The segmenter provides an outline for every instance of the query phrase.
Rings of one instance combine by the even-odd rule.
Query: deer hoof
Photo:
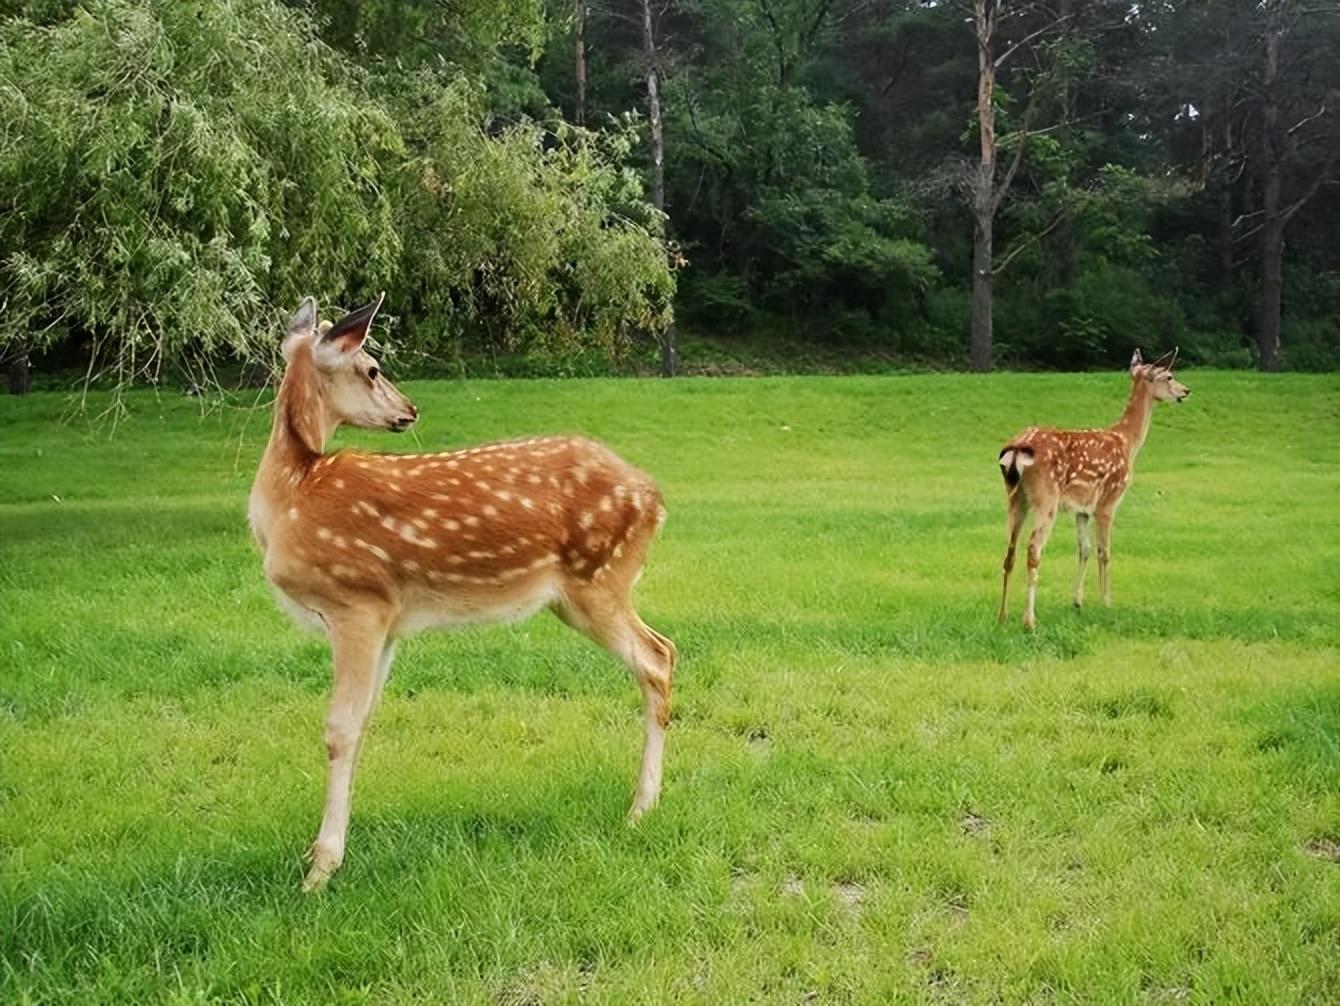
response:
[[[326,887],[332,872],[319,865],[314,864],[307,873],[302,884],[302,890],[304,894],[308,894],[320,892]]]
[[[311,865],[303,881],[302,889],[304,893],[313,893],[323,890],[331,877],[341,864],[342,857],[332,856],[329,852],[323,851],[317,843],[313,843],[306,853],[304,857]]]
[[[649,798],[639,795],[634,801],[626,816],[626,824],[630,827],[635,827],[647,812],[655,806],[656,801],[654,797]]]

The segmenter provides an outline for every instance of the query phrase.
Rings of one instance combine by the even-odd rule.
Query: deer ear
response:
[[[314,347],[318,360],[326,366],[337,367],[350,360],[363,346],[368,336],[374,318],[385,297],[384,291],[372,302],[350,313],[329,327],[322,330]]]
[[[1140,350],[1137,348],[1134,352],[1130,365],[1130,369],[1133,374],[1142,364],[1143,360]]]
[[[289,321],[287,329],[288,335],[309,336],[316,327],[317,308],[315,299],[310,295],[303,299],[298,308]]]
[[[286,362],[291,360],[294,350],[299,343],[311,336],[316,326],[317,309],[315,299],[310,296],[306,296],[288,322],[286,337],[282,344],[282,355]]]

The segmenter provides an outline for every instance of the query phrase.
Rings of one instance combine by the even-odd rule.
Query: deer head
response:
[[[1144,362],[1140,351],[1137,347],[1131,360],[1130,371],[1133,380],[1145,382],[1148,386],[1151,394],[1158,401],[1179,403],[1190,395],[1189,388],[1174,379],[1173,368],[1178,352],[1177,348],[1150,363]]]
[[[382,374],[378,362],[363,349],[373,321],[385,294],[333,323],[326,321],[318,325],[315,299],[306,297],[290,321],[282,352],[286,361],[285,383],[301,384],[309,411],[321,416],[323,433],[327,436],[342,423],[364,428],[403,432],[417,420],[417,408]]]

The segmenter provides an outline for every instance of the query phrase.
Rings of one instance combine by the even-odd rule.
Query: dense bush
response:
[[[0,113],[8,125],[0,139],[0,183],[12,206],[0,219],[0,286],[8,306],[0,320],[0,339],[38,348],[71,332],[89,335],[122,373],[155,374],[164,360],[225,350],[251,357],[274,340],[275,305],[293,303],[304,290],[339,299],[355,276],[369,287],[387,284],[396,274],[400,245],[385,188],[385,168],[401,146],[394,124],[380,109],[337,81],[334,66],[299,15],[264,0],[198,5],[103,0],[47,28],[16,19],[4,23],[0,54]]]
[[[319,40],[307,13],[267,0],[189,4],[166,0],[95,0],[69,10],[44,8],[0,23],[0,182],[9,206],[0,219],[0,349],[36,350],[62,340],[89,341],[101,362],[122,377],[155,377],[163,363],[272,355],[278,318],[305,292],[345,305],[385,288],[411,326],[414,347],[440,356],[468,336],[513,346],[542,335],[609,346],[631,327],[657,328],[667,320],[674,285],[660,238],[661,222],[641,201],[637,177],[619,166],[629,140],[547,132],[527,122],[490,130],[486,110],[461,72],[445,66],[388,99],[371,77]]]
[[[532,346],[574,348],[585,342],[612,351],[629,325],[654,330],[668,322],[674,284],[660,240],[661,219],[642,199],[638,175],[620,165],[634,136],[622,130],[599,136],[559,125],[557,134],[525,120],[490,135],[483,130],[480,94],[462,80],[444,88],[426,76],[415,87],[424,100],[405,109],[406,135],[417,154],[404,166],[397,198],[400,231],[405,239],[403,301],[415,307],[415,319],[408,328],[409,342],[416,351],[438,355],[454,351],[462,334],[495,349],[514,351]]]

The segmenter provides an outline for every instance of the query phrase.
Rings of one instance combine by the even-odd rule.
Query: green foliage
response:
[[[1115,264],[1097,256],[1087,261],[1069,286],[1048,290],[1039,305],[1025,290],[1005,294],[1000,327],[1002,341],[1016,358],[1035,360],[1047,366],[1063,368],[1121,365],[1135,347],[1166,349],[1185,341],[1185,322],[1179,302],[1143,270]]]
[[[691,268],[685,274],[680,286],[681,304],[680,313],[686,322],[703,329],[724,332],[746,331],[754,322],[756,311],[743,277],[727,272],[709,272],[703,268]]]
[[[641,20],[611,5],[586,5],[586,132],[564,124],[576,107],[575,7],[532,0],[228,0],[202,5],[176,0],[0,0],[0,178],[9,199],[0,227],[0,357],[54,345],[62,362],[95,349],[121,375],[152,376],[169,359],[224,362],[272,355],[274,322],[306,291],[337,307],[388,289],[404,367],[466,373],[474,360],[583,371],[592,352],[614,361],[634,332],[662,329],[674,311],[705,330],[807,333],[818,350],[860,341],[859,350],[964,359],[973,226],[965,194],[976,152],[977,53],[958,5],[837,0],[673,0],[653,6],[664,120],[666,219],[648,210],[640,188],[651,175]],[[1282,210],[1305,198],[1284,242],[1283,334],[1286,365],[1316,369],[1340,357],[1331,320],[1340,310],[1326,278],[1337,273],[1336,187],[1320,183],[1337,149],[1328,95],[1338,86],[1337,19],[1301,5],[1090,1],[1055,22],[1048,5],[1007,6],[996,43],[997,183],[1024,150],[994,221],[996,332],[1003,357],[1017,363],[1075,367],[1109,362],[1140,323],[1183,337],[1197,360],[1236,363],[1260,326],[1264,150],[1278,150]],[[1279,21],[1280,75],[1264,87],[1263,37]],[[1108,304],[1107,279],[1137,304]],[[1279,112],[1267,127],[1266,96]],[[778,354],[796,347],[779,333]]]
[[[714,41],[722,47],[722,62],[707,80],[669,82],[667,201],[679,232],[687,232],[690,258],[708,270],[723,267],[744,280],[728,289],[747,292],[750,308],[814,321],[817,330],[835,332],[843,337],[888,338],[941,276],[932,250],[917,238],[917,221],[904,203],[871,192],[868,164],[857,148],[849,106],[817,99],[806,86],[793,82],[804,47],[796,5],[787,5],[773,28],[757,23],[758,11],[738,11],[740,35],[728,34]],[[690,282],[682,293],[686,316],[725,330],[738,325],[748,312],[720,309],[713,302],[728,286]],[[768,31],[782,32],[778,49],[754,48]],[[714,250],[721,262],[701,263],[699,250]],[[703,195],[701,179],[715,174],[712,190]],[[707,237],[714,229],[720,231],[714,249]]]
[[[764,196],[746,214],[746,220],[753,225],[757,259],[764,268],[762,303],[779,310],[818,314],[819,307],[845,303],[863,306],[875,314],[884,305],[902,305],[924,294],[940,276],[929,248],[908,238],[897,235],[905,216],[896,204],[862,195],[853,196],[833,189],[792,190]]]
[[[668,322],[674,285],[660,236],[662,223],[643,202],[637,177],[623,167],[632,143],[625,129],[604,136],[547,131],[525,118],[505,127],[493,123],[480,86],[453,68],[402,72],[380,62],[371,77],[320,41],[304,13],[269,0],[237,0],[201,6],[169,1],[96,0],[47,27],[19,17],[0,24],[0,111],[8,125],[0,139],[0,179],[13,208],[0,218],[0,292],[7,303],[0,325],[0,348],[35,350],[66,340],[86,343],[121,378],[156,378],[164,363],[203,365],[222,356],[270,359],[277,343],[276,317],[310,291],[327,304],[348,304],[387,288],[419,351],[441,356],[473,335],[490,347],[509,348],[541,338],[612,349],[632,327],[656,330]],[[495,22],[479,8],[454,8],[438,31],[479,30],[481,44],[539,37],[533,9],[525,3]],[[350,44],[390,46],[399,33],[417,31],[430,9],[416,9],[394,23],[388,8],[359,8],[390,35],[367,39],[355,28]]]
[[[264,0],[198,5],[100,0],[47,29],[17,19],[0,25],[0,111],[8,125],[0,139],[0,181],[13,207],[0,218],[0,288],[8,305],[0,322],[0,341],[38,348],[71,332],[93,339],[123,376],[153,375],[165,359],[229,351],[244,356],[268,353],[275,339],[273,304],[291,304],[307,290],[338,301],[356,278],[367,288],[386,284],[395,274],[400,248],[385,190],[385,163],[401,146],[395,126],[382,111],[336,79],[343,76],[299,16]]]
[[[560,124],[554,133],[526,121],[489,134],[481,128],[481,94],[461,79],[446,88],[426,74],[416,81],[421,102],[407,102],[403,116],[409,142],[417,153],[400,176],[398,225],[405,238],[405,303],[415,305],[415,318],[408,326],[409,343],[419,352],[437,356],[455,350],[461,336],[496,350],[573,346],[585,339],[613,352],[631,325],[656,331],[669,321],[674,285],[660,237],[662,222],[644,201],[638,176],[621,166],[634,139],[627,129],[592,135]]]
[[[1319,371],[1340,369],[1340,271],[1321,269],[1296,269],[1290,273],[1287,286],[1287,296],[1294,302],[1316,306],[1318,313],[1316,317],[1286,318],[1283,336],[1283,362],[1286,369]]]
[[[531,59],[538,56],[547,33],[542,0],[453,0],[449,3],[402,0],[292,0],[292,6],[309,11],[326,42],[361,60],[370,57],[380,69],[395,73],[402,69],[416,69],[426,64],[439,66],[445,63],[475,70],[490,62],[501,46],[514,46]]]

